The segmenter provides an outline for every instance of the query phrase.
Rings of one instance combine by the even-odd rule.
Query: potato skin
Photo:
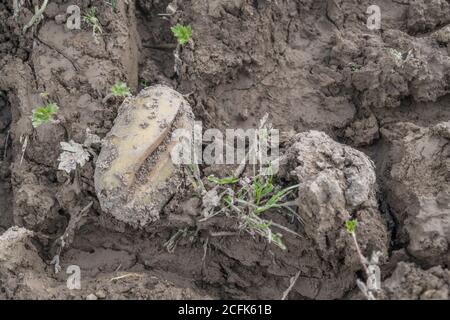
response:
[[[176,189],[174,186],[180,178],[180,169],[170,160],[170,152],[174,147],[176,143],[171,140],[171,131],[179,128],[191,130],[193,125],[193,114],[188,104],[180,93],[166,86],[156,85],[144,90],[135,97],[126,99],[121,106],[117,117],[112,128],[103,141],[102,149],[97,161],[94,179],[96,192],[103,211],[109,213],[116,219],[136,227],[143,226],[159,219],[159,212],[173,195]]]

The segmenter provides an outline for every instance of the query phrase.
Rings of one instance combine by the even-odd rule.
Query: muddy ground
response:
[[[358,219],[358,240],[365,256],[381,251],[382,296],[386,299],[449,299],[450,269],[450,2],[442,0],[172,0],[119,0],[116,12],[102,0],[50,0],[41,23],[23,34],[22,27],[32,18],[31,1],[25,1],[16,20],[13,13],[13,0],[1,0],[0,11],[0,299],[184,299],[205,298],[280,299],[294,276],[298,277],[287,298],[292,299],[363,299],[355,280],[364,277],[363,268],[344,227],[347,212]],[[101,208],[94,181],[96,162],[94,158],[74,175],[58,170],[59,142],[73,140],[81,144],[86,139],[86,129],[104,139],[120,113],[121,99],[104,99],[113,84],[119,80],[126,82],[134,95],[157,83],[168,86],[183,94],[197,120],[203,121],[204,128],[254,128],[267,112],[273,126],[281,131],[283,160],[277,182],[286,186],[302,182],[295,202],[303,224],[271,211],[270,218],[301,235],[283,234],[287,250],[281,250],[258,236],[215,232],[234,227],[228,217],[217,217],[205,224],[196,219],[203,206],[187,184],[163,206],[157,220],[139,227],[122,222]],[[67,6],[78,5],[83,13],[96,6],[103,33],[95,38],[85,22],[80,31],[65,28]],[[33,128],[30,118],[33,109],[44,104],[43,92],[60,107],[58,123]],[[179,49],[180,64],[174,57],[176,42],[169,28],[179,22],[193,26],[193,41]],[[366,9],[375,3],[381,8],[381,30],[368,30]],[[66,269],[73,264],[81,268],[81,290],[68,290]],[[226,176],[228,168],[201,166],[202,175]],[[174,250],[167,250],[166,242],[182,229]],[[56,273],[52,259],[59,254],[61,271]],[[93,145],[94,154],[101,154],[101,144]]]

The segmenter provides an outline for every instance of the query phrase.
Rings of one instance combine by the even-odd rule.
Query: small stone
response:
[[[94,294],[89,294],[86,298],[86,300],[98,300],[97,296]]]
[[[99,290],[94,294],[100,299],[105,299],[107,294],[106,293],[104,290],[101,289]]]
[[[65,23],[66,21],[66,16],[65,14],[61,14],[56,16],[55,15],[55,20],[56,24],[60,25]]]
[[[450,42],[450,27],[448,26],[447,26],[443,28],[434,33],[433,35],[437,42],[438,42],[441,44],[446,44]]]

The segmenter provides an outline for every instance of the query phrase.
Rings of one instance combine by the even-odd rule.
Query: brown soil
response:
[[[343,227],[346,211],[359,219],[358,234],[364,255],[376,250],[382,251],[382,276],[386,299],[448,299],[450,280],[450,92],[450,3],[439,0],[368,1],[364,0],[210,0],[129,0],[129,6],[120,1],[116,13],[103,1],[51,1],[39,26],[23,34],[22,27],[32,16],[30,7],[24,6],[16,22],[11,1],[0,2],[0,299],[88,299],[188,299],[209,298],[280,299],[295,274],[301,274],[289,295],[289,299],[360,299],[356,283],[362,269],[350,238]],[[296,201],[305,226],[272,211],[269,216],[302,236],[284,235],[287,251],[279,250],[264,239],[243,233],[232,236],[215,236],[217,230],[232,229],[232,222],[225,216],[201,223],[198,218],[202,203],[187,186],[183,186],[160,211],[159,220],[139,227],[117,220],[102,209],[97,197],[94,179],[96,160],[90,161],[74,176],[58,170],[59,142],[72,140],[83,143],[87,130],[103,138],[112,130],[122,100],[104,98],[117,80],[126,82],[135,96],[146,86],[161,84],[174,88],[187,99],[197,120],[204,121],[204,128],[254,128],[267,112],[274,127],[282,132],[282,151],[285,156],[278,179],[284,185],[303,183]],[[95,39],[85,22],[81,30],[67,30],[61,20],[69,4],[77,4],[83,12],[95,5],[104,32]],[[174,51],[176,44],[169,27],[179,22],[192,25],[194,42],[181,47],[179,73],[175,71]],[[33,128],[30,119],[33,109],[44,104],[45,98],[59,105],[58,121]],[[367,7],[377,3],[382,11],[382,29],[376,32],[366,29]],[[66,268],[74,264],[81,268],[81,290],[68,290]],[[164,244],[181,230],[185,230],[172,253]],[[225,175],[226,168],[201,166],[204,174]],[[51,260],[61,249],[60,260],[62,271],[56,274]],[[170,16],[161,16],[169,4],[178,11]],[[100,154],[100,145],[93,145],[94,154]],[[29,140],[22,156],[23,140]]]

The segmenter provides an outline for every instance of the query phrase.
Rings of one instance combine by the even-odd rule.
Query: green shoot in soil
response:
[[[209,176],[208,180],[216,185],[222,192],[218,193],[223,204],[218,206],[219,210],[212,214],[211,217],[223,212],[228,216],[237,218],[239,222],[239,229],[247,232],[252,235],[256,234],[266,238],[269,243],[272,243],[281,249],[286,250],[281,233],[274,232],[272,228],[277,228],[287,232],[298,236],[298,234],[287,228],[263,217],[264,213],[272,209],[280,209],[288,211],[301,222],[301,220],[297,213],[290,207],[296,203],[286,201],[286,197],[290,195],[300,185],[294,185],[286,188],[282,188],[274,182],[273,174],[265,175],[258,174],[252,177],[237,178],[233,177],[228,177],[220,179],[214,176]]]
[[[214,236],[227,235],[236,235],[243,231],[249,234],[253,237],[260,236],[266,239],[268,243],[274,244],[282,250],[286,250],[286,246],[283,240],[283,236],[278,230],[301,238],[301,235],[287,227],[274,221],[278,219],[277,214],[287,216],[293,226],[295,221],[303,224],[301,217],[292,207],[297,206],[295,191],[300,185],[284,187],[274,178],[273,167],[261,167],[253,166],[253,170],[245,171],[251,148],[245,158],[234,171],[232,175],[221,179],[212,175],[207,180],[213,184],[203,184],[198,164],[189,164],[187,173],[191,180],[195,191],[202,200],[202,212],[198,222],[203,222],[220,215],[224,219],[228,220],[224,223],[220,222]],[[267,114],[261,119],[260,129],[266,128]],[[255,151],[259,152],[259,146],[254,146]]]
[[[355,233],[357,224],[357,219],[350,219],[345,222],[346,230],[347,228],[348,233],[353,234]]]
[[[345,225],[347,232],[351,235],[358,257],[366,275],[366,281],[365,283],[359,279],[357,279],[357,285],[361,291],[368,300],[377,300],[377,297],[381,294],[382,290],[381,285],[381,271],[379,265],[379,257],[383,254],[379,251],[373,251],[370,259],[365,257],[358,242],[356,231],[357,226],[358,222],[356,218],[345,221]]]
[[[97,34],[102,34],[103,31],[98,18],[97,19],[97,15],[96,8],[94,7],[88,10],[86,14],[83,18],[83,21],[86,23],[91,27],[93,31],[93,35],[96,39]]]
[[[53,103],[50,103],[45,106],[37,108],[33,110],[32,119],[32,124],[34,128],[36,128],[43,124],[48,122],[52,120],[54,115],[56,114],[59,109],[57,105]]]
[[[187,43],[191,38],[193,34],[192,28],[189,26],[185,26],[180,24],[176,24],[178,25],[172,27],[171,30],[180,45],[183,45]]]
[[[208,181],[209,181],[216,184],[221,185],[237,183],[240,180],[237,178],[231,177],[221,178],[221,179],[214,176],[215,175],[211,175],[208,177]]]
[[[111,90],[111,94],[116,97],[126,97],[131,96],[131,93],[126,83],[121,82],[119,81],[112,86]]]

